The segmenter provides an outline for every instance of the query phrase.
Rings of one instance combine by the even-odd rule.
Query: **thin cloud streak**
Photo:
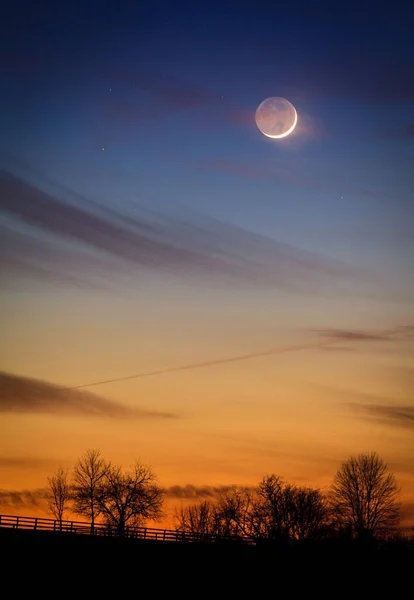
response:
[[[215,500],[221,493],[231,491],[240,487],[236,485],[222,485],[218,486],[202,485],[194,485],[189,484],[185,485],[174,485],[164,489],[167,497],[174,499],[180,499],[193,500],[208,499]]]
[[[63,388],[63,391],[72,390],[118,382],[166,374],[176,372],[200,368],[204,368],[218,365],[244,361],[262,357],[306,350],[318,348],[330,342],[321,342],[323,343],[305,344],[282,348],[272,349],[265,351],[257,352],[220,359],[197,363],[193,363],[181,366],[155,370],[149,372],[141,373],[130,376],[116,378],[84,384],[67,388]]]
[[[28,457],[4,456],[0,456],[0,467],[3,468],[13,468],[11,469],[20,468],[35,469],[40,467],[51,466],[55,465],[56,461],[49,459],[41,459]]]
[[[219,359],[166,368],[133,375],[105,380],[64,388],[66,390],[83,388],[160,375],[176,372],[200,368],[204,368],[228,363],[239,362],[274,355],[316,349],[324,349],[329,348],[334,345],[346,341],[352,341],[356,342],[367,341],[388,341],[395,337],[400,338],[410,337],[414,332],[414,326],[399,326],[389,330],[385,330],[378,333],[339,329],[322,329],[312,330],[319,335],[319,340],[312,343],[295,345],[282,348],[277,348]]]
[[[414,429],[414,405],[404,404],[406,405],[391,405],[371,404],[351,403],[350,405],[352,409],[365,414],[369,419],[377,421],[379,423],[394,427],[398,427],[406,429]]]
[[[403,326],[399,326],[392,329],[380,331],[378,332],[366,330],[348,330],[336,328],[323,328],[311,330],[315,333],[328,340],[339,342],[386,342],[401,338],[411,338],[414,333],[414,326],[408,325]]]

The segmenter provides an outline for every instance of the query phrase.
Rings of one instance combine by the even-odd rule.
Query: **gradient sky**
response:
[[[69,467],[86,448],[99,448],[107,458],[128,466],[137,458],[152,465],[162,485],[170,489],[171,504],[212,493],[217,486],[255,484],[268,473],[326,489],[341,461],[358,452],[377,451],[395,472],[404,494],[405,522],[414,522],[414,278],[414,166],[414,9],[406,2],[392,2],[392,11],[378,3],[297,2],[282,8],[274,2],[237,3],[119,2],[13,2],[2,21],[0,140],[0,307],[2,318],[0,396],[0,512],[36,513],[36,494],[59,463]],[[261,101],[270,96],[286,97],[297,108],[298,124],[291,137],[269,140],[256,127],[253,114]]]

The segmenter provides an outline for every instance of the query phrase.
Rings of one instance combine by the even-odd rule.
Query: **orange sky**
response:
[[[1,473],[0,487],[5,492],[44,488],[46,479],[59,464],[70,467],[87,448],[99,448],[107,459],[128,466],[137,458],[152,466],[162,486],[192,486],[255,485],[266,474],[275,473],[291,481],[326,489],[341,461],[352,454],[374,450],[384,458],[395,473],[402,488],[407,515],[405,523],[414,522],[414,447],[412,443],[412,406],[409,395],[413,388],[413,330],[396,326],[391,318],[376,327],[352,327],[337,329],[333,325],[347,307],[339,299],[325,304],[325,314],[315,299],[312,317],[301,323],[295,302],[285,304],[285,309],[250,305],[250,315],[231,306],[231,292],[211,294],[210,308],[184,305],[162,298],[151,304],[143,293],[138,311],[133,298],[117,303],[116,316],[108,294],[97,304],[89,303],[81,291],[70,296],[9,294],[3,361],[4,371],[18,376],[12,386],[3,376],[0,449]],[[61,388],[167,368],[187,366],[217,359],[217,364],[66,391],[44,387],[40,380]],[[11,504],[4,493],[0,511],[27,514],[43,510],[28,504]],[[274,348],[276,353],[240,361],[219,363],[223,359],[262,352]],[[171,523],[172,510],[181,500],[171,498],[168,505],[167,525]],[[365,311],[361,304],[360,321]],[[95,409],[89,408],[93,397]]]

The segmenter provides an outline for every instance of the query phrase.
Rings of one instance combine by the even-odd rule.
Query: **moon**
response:
[[[261,102],[256,111],[255,116],[256,125],[261,132],[267,137],[275,139],[285,138],[291,134],[295,128],[297,123],[297,112],[293,105],[286,99],[279,97],[270,97]]]

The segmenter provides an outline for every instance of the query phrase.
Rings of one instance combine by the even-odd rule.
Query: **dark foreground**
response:
[[[414,542],[364,543],[338,541],[310,542],[278,545],[267,543],[248,545],[235,542],[189,543],[97,537],[56,532],[4,529],[0,528],[0,551],[3,556],[3,575],[17,568],[21,575],[21,583],[32,591],[51,575],[59,579],[62,593],[69,586],[92,585],[95,598],[98,594],[106,596],[140,595],[143,590],[158,597],[162,588],[174,596],[206,595],[208,588],[217,597],[238,595],[242,598],[267,591],[276,597],[285,596],[301,597],[303,593],[325,597],[399,597],[414,576]],[[28,567],[35,571],[36,576],[27,577]]]

